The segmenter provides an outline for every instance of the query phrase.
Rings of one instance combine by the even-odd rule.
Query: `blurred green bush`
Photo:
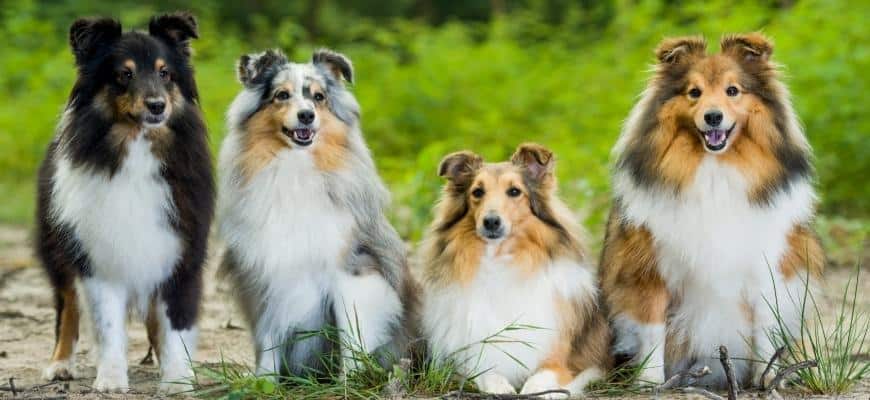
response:
[[[775,59],[782,63],[797,109],[816,152],[822,211],[826,214],[862,219],[870,217],[870,150],[867,73],[870,69],[870,29],[866,23],[870,8],[866,1],[723,1],[583,1],[470,1],[452,18],[441,1],[355,1],[343,8],[336,2],[249,2],[260,7],[257,14],[242,3],[206,2],[192,8],[200,17],[200,39],[194,43],[198,83],[214,149],[218,148],[224,132],[224,111],[239,89],[232,66],[240,54],[277,46],[305,61],[314,47],[329,46],[349,55],[356,65],[358,81],[354,89],[363,107],[363,129],[383,175],[395,196],[391,217],[404,237],[417,240],[426,224],[441,183],[435,173],[437,163],[445,153],[468,147],[495,161],[506,158],[519,142],[536,141],[551,147],[558,155],[562,193],[594,234],[599,233],[608,205],[609,151],[630,108],[647,79],[654,46],[665,36],[702,33],[715,49],[721,33],[762,30],[776,40]],[[143,28],[152,12],[171,9],[183,2],[163,1],[152,7],[133,1],[54,2],[0,1],[0,100],[0,222],[29,223],[32,214],[34,174],[75,76],[66,42],[66,28],[75,16],[100,14],[120,16],[125,26]],[[376,5],[395,5],[394,13]]]

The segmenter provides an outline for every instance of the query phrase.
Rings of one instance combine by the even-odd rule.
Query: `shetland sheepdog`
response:
[[[777,65],[771,61],[772,43],[759,33],[726,36],[721,40],[719,53],[707,55],[705,39],[698,37],[666,39],[658,47],[654,76],[629,116],[614,151],[616,162],[613,177],[614,200],[608,223],[600,270],[602,284],[616,338],[613,352],[635,361],[648,360],[642,378],[655,383],[691,368],[709,365],[714,371],[699,383],[720,389],[727,381],[717,359],[719,345],[729,348],[740,385],[755,385],[765,363],[750,365],[749,359],[767,360],[775,350],[768,335],[780,322],[794,333],[800,320],[799,299],[823,268],[824,256],[811,227],[815,200],[810,148],[790,103],[789,93],[779,78]]]
[[[182,381],[193,377],[188,355],[196,348],[196,323],[202,287],[201,272],[206,254],[207,237],[214,207],[214,183],[206,130],[200,113],[188,42],[197,36],[196,20],[190,14],[178,13],[151,18],[148,32],[123,32],[119,22],[109,19],[81,19],[71,25],[69,40],[79,74],[38,176],[37,253],[54,287],[57,318],[56,341],[51,364],[44,372],[45,379],[72,379],[76,374],[73,360],[79,329],[79,293],[90,312],[97,344],[97,370],[93,388],[99,391],[124,391],[128,390],[125,320],[129,306],[148,318],[149,334],[161,365],[161,390],[173,392],[192,388]]]
[[[342,375],[355,368],[359,352],[374,352],[387,362],[387,355],[401,356],[407,342],[406,317],[412,308],[412,286],[406,260],[406,247],[384,215],[389,195],[380,179],[361,132],[359,104],[345,85],[353,81],[352,63],[346,56],[327,50],[316,51],[308,63],[292,63],[280,51],[272,50],[239,58],[237,75],[244,87],[232,103],[228,112],[228,135],[223,144],[219,164],[222,185],[219,196],[220,232],[227,245],[220,273],[234,285],[236,299],[252,330],[258,374],[269,376],[311,374],[323,376],[339,367]],[[321,334],[330,329],[338,329],[340,337]]]
[[[603,377],[610,365],[609,332],[604,314],[599,308],[594,273],[590,270],[577,228],[570,213],[557,196],[554,155],[544,147],[534,144],[524,144],[517,149],[510,162],[484,163],[481,157],[471,152],[463,151],[445,156],[439,167],[439,175],[447,180],[421,255],[423,290],[421,310],[421,323],[431,356],[440,361],[454,363],[461,373],[472,376],[479,390],[490,393],[534,393],[556,389],[567,389],[573,394],[581,393],[587,384]]]

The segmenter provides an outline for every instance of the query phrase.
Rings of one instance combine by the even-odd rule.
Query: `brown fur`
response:
[[[786,279],[791,279],[799,274],[798,279],[810,279],[819,278],[823,272],[825,261],[825,255],[817,235],[806,225],[796,225],[790,233],[788,237],[788,248],[780,263],[780,269]]]
[[[58,322],[56,337],[56,343],[52,357],[52,361],[62,361],[70,359],[74,350],[75,344],[78,339],[79,329],[80,313],[78,306],[75,286],[71,285],[62,290],[59,294],[62,298],[63,305]],[[65,376],[61,379],[70,379],[72,376]]]
[[[524,144],[519,147],[510,162],[484,163],[481,157],[468,151],[456,152],[445,157],[439,167],[439,175],[448,179],[436,209],[436,214],[422,252],[424,262],[423,279],[427,285],[443,286],[452,283],[467,285],[475,278],[486,243],[476,232],[486,212],[495,211],[511,225],[510,232],[496,250],[496,254],[511,254],[515,261],[512,265],[528,276],[539,273],[553,260],[565,258],[582,261],[586,253],[573,218],[557,196],[553,154],[544,147],[534,144]],[[554,306],[560,309],[562,318],[559,338],[537,370],[550,370],[555,373],[560,384],[567,384],[580,372],[593,367],[606,371],[612,365],[608,347],[610,336],[605,317],[595,302],[583,304],[561,298]],[[519,189],[522,194],[516,197],[507,196],[506,191],[511,188]],[[486,193],[480,199],[470,194],[476,189],[483,189]]]
[[[243,139],[243,149],[241,153],[239,164],[243,179],[248,181],[272,161],[279,151],[295,145],[281,131],[286,115],[295,114],[298,110],[289,103],[273,102],[257,112],[245,123],[246,134]],[[329,109],[325,103],[316,104],[316,111],[321,121],[312,150],[314,161],[317,168],[325,172],[331,172],[339,170],[346,166],[346,159],[350,156],[347,147],[349,126],[335,116]],[[291,84],[287,84],[274,90],[284,89],[292,92]],[[316,85],[311,85],[312,93],[316,91]]]
[[[629,226],[622,221],[618,209],[614,207],[609,218],[604,245],[602,252],[600,273],[602,290],[612,315],[624,313],[641,323],[664,323],[670,298],[666,286],[657,269],[657,257],[651,233],[646,228]]]
[[[728,140],[729,148],[719,156],[723,162],[733,165],[745,175],[750,183],[748,195],[754,203],[764,204],[794,176],[812,174],[809,162],[809,149],[803,136],[798,132],[785,87],[779,82],[777,66],[769,60],[773,45],[760,34],[726,36],[721,42],[721,54],[706,55],[706,41],[697,37],[665,39],[656,51],[659,63],[648,87],[648,101],[640,116],[626,128],[623,148],[619,152],[618,166],[632,172],[638,184],[659,186],[679,192],[691,183],[705,150],[698,128],[703,122],[703,113],[715,107],[737,123]],[[725,88],[733,85],[740,90],[737,96],[727,96]],[[701,97],[694,99],[687,94],[693,89],[701,90]]]

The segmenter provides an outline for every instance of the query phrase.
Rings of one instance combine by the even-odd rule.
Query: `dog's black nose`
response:
[[[164,100],[155,99],[153,100],[146,100],[145,102],[146,106],[151,113],[157,115],[161,114],[164,112],[166,104]]]
[[[304,124],[310,124],[314,121],[315,117],[315,113],[311,110],[302,110],[297,113],[297,116],[300,122]]]
[[[723,119],[723,112],[716,110],[705,112],[704,117],[705,122],[712,127],[716,127],[719,126]]]
[[[497,231],[501,226],[501,221],[500,217],[496,216],[486,216],[483,221],[484,228],[489,231]]]

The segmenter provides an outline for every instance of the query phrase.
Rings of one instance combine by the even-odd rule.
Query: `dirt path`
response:
[[[8,379],[12,377],[17,388],[32,388],[43,383],[40,372],[49,359],[54,343],[54,314],[51,293],[47,282],[32,256],[27,232],[20,228],[0,226],[0,386],[8,386]],[[206,288],[206,297],[200,325],[200,337],[196,360],[200,362],[219,362],[221,358],[250,365],[252,361],[250,338],[246,330],[234,327],[241,324],[230,301],[226,286],[217,283],[213,276],[218,258],[215,250],[210,258]],[[92,393],[89,386],[96,372],[90,357],[91,338],[85,333],[77,352],[79,379],[67,383],[57,383],[30,390],[25,394],[33,398],[68,393],[70,399],[137,398],[153,398],[158,376],[157,366],[151,365],[139,365],[138,361],[147,353],[147,340],[143,325],[137,321],[131,321],[129,328],[129,352],[131,394],[124,395],[105,395]],[[825,306],[830,307],[842,294],[851,271],[840,269],[828,271],[825,284]],[[861,279],[860,303],[864,309],[870,308],[870,270]],[[870,399],[870,382],[865,381],[852,394],[841,398]],[[9,391],[0,391],[0,398],[12,397]]]

